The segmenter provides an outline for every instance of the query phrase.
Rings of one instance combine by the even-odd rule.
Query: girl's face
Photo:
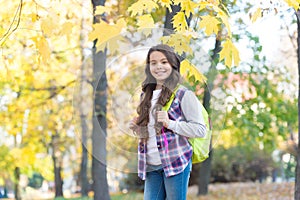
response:
[[[150,55],[150,64],[149,62],[150,67],[150,71],[151,75],[155,78],[157,83],[162,85],[169,76],[171,75],[172,71],[172,67],[164,54],[158,51],[153,51]]]

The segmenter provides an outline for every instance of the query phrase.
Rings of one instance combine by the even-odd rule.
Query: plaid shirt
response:
[[[166,177],[169,177],[181,173],[185,168],[188,164],[192,156],[192,148],[188,141],[188,138],[174,133],[170,130],[165,128],[164,130],[168,143],[168,151],[165,147],[164,138],[162,134],[156,136],[157,141],[157,145],[161,160],[163,169]],[[181,86],[178,90],[168,112],[169,118],[172,120],[180,121],[184,120],[184,117],[180,107],[180,103],[184,94],[187,89],[185,87]],[[146,164],[147,144],[139,141],[138,150],[138,176],[144,181],[146,177]]]

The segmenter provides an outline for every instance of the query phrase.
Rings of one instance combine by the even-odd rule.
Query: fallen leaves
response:
[[[294,183],[289,183],[285,182],[281,183],[259,183],[250,182],[246,183],[227,183],[209,184],[209,194],[206,196],[197,197],[197,186],[193,186],[189,188],[188,195],[188,199],[193,200],[197,199],[198,200],[257,200],[289,200],[293,199],[294,187]]]

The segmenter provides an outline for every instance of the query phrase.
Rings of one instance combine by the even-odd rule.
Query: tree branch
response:
[[[7,37],[13,33],[18,27],[20,23],[21,15],[23,0],[21,0],[18,7],[13,19],[12,23],[10,25],[9,29],[7,31],[0,40],[0,42],[2,41],[1,45],[0,46],[2,46],[5,42]],[[14,23],[17,17],[18,14],[18,18],[16,26],[14,27],[12,31],[11,30]]]

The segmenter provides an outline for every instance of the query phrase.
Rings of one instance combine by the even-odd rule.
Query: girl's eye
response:
[[[167,61],[163,61],[162,64],[167,64],[168,62]]]

